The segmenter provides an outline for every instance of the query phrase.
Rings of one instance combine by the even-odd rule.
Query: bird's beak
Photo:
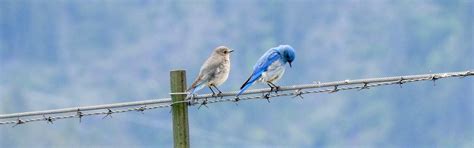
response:
[[[231,53],[235,51],[232,49],[228,52]]]
[[[290,67],[291,69],[292,65],[290,61],[289,64]]]

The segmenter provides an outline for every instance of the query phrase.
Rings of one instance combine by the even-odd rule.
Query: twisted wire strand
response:
[[[360,90],[368,89],[374,87],[393,85],[398,85],[402,86],[402,84],[421,81],[432,81],[434,82],[439,79],[453,77],[462,77],[473,76],[474,72],[470,71],[465,71],[463,72],[456,72],[432,74],[417,75],[364,79],[338,81],[323,83],[319,83],[289,86],[281,86],[277,93],[268,88],[264,89],[256,89],[250,90],[238,97],[236,97],[237,91],[231,92],[225,92],[219,95],[207,94],[193,96],[189,95],[187,96],[186,100],[173,102],[170,98],[158,99],[141,101],[110,104],[72,108],[32,112],[19,113],[0,115],[0,119],[7,119],[16,118],[16,120],[1,121],[0,125],[14,124],[13,127],[22,124],[33,122],[45,121],[52,124],[54,121],[63,119],[78,118],[81,123],[82,117],[103,115],[105,118],[113,114],[137,111],[141,112],[154,109],[171,107],[176,104],[186,103],[190,105],[199,105],[198,109],[209,104],[227,102],[235,102],[258,99],[266,99],[268,102],[271,98],[289,96],[299,97],[303,98],[303,94],[326,93],[335,93],[340,91],[351,90],[355,89]],[[169,95],[187,95],[187,93],[172,93]],[[197,102],[190,102],[192,96]],[[25,117],[29,117],[31,118],[20,119]]]
[[[392,82],[384,82],[369,84],[361,86],[360,85],[356,86],[351,86],[339,87],[335,89],[333,88],[322,89],[310,90],[296,90],[292,92],[281,92],[270,94],[255,95],[247,97],[236,98],[232,98],[220,99],[215,97],[211,98],[208,98],[208,100],[201,100],[199,104],[208,104],[224,102],[237,102],[243,100],[264,99],[271,99],[269,98],[288,96],[301,97],[305,94],[326,93],[334,93],[340,91],[351,90],[356,89],[360,90],[367,89],[374,87],[390,85],[400,85],[400,81],[396,81]],[[402,80],[401,83],[407,83],[421,81],[432,80],[429,78],[419,78],[421,79],[406,80]]]
[[[20,119],[0,122],[0,125],[9,124],[15,124],[15,126],[21,124],[29,123],[30,122],[45,121],[49,123],[53,123],[53,121],[60,120],[60,119],[77,118],[81,119],[82,117],[93,116],[102,115],[106,115],[102,118],[105,118],[112,115],[112,114],[129,112],[136,111],[142,112],[148,110],[156,109],[161,108],[166,108],[171,106],[171,104],[167,105],[163,105],[143,106],[133,108],[119,109],[114,110],[110,109],[101,109],[102,111],[91,112],[91,111],[84,111],[79,110],[74,114],[63,115],[53,116],[48,116],[44,115],[41,117],[32,118],[28,119]]]

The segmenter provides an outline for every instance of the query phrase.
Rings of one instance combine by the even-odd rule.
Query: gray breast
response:
[[[216,66],[214,73],[212,74],[210,79],[209,80],[209,85],[213,85],[217,86],[220,85],[226,81],[228,77],[230,70],[230,64],[229,60],[224,60],[217,65]]]

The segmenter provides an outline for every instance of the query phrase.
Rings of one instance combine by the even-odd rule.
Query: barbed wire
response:
[[[52,124],[54,121],[62,119],[74,118],[78,118],[80,123],[83,117],[99,115],[104,115],[102,119],[104,119],[108,117],[112,117],[112,114],[130,112],[135,111],[142,112],[142,113],[147,110],[151,110],[153,109],[170,107],[170,105],[154,105],[152,106],[142,106],[133,108],[119,109],[115,110],[109,109],[100,109],[104,111],[90,112],[86,111],[82,111],[78,109],[75,113],[75,114],[62,115],[54,116],[46,116],[46,114],[45,114],[40,117],[33,118],[27,119],[20,119],[20,117],[19,116],[16,120],[12,120],[0,122],[0,125],[9,124],[16,124],[12,127],[14,127],[18,125],[28,123],[30,122],[45,121]]]
[[[182,101],[174,102],[170,98],[156,99],[141,101],[119,103],[61,109],[41,111],[18,113],[0,115],[0,120],[5,119],[11,119],[4,121],[0,121],[0,125],[4,125],[13,124],[13,127],[23,124],[33,122],[44,121],[51,124],[56,120],[74,118],[78,118],[80,123],[83,117],[103,115],[102,120],[108,117],[112,117],[112,114],[130,112],[134,111],[143,112],[147,110],[162,108],[167,108],[180,103],[186,103],[190,105],[198,105],[198,110],[202,107],[208,107],[207,104],[226,102],[234,102],[236,103],[240,101],[258,99],[266,99],[269,103],[271,98],[286,96],[293,96],[292,98],[298,97],[302,99],[304,94],[323,93],[334,93],[346,90],[363,90],[375,87],[390,85],[400,85],[402,88],[402,84],[420,81],[433,81],[433,85],[435,85],[435,81],[445,78],[454,77],[462,77],[473,76],[474,72],[470,71],[465,71],[461,72],[455,72],[431,74],[416,75],[363,79],[338,81],[323,83],[317,82],[310,84],[287,86],[280,86],[276,91],[269,88],[261,89],[255,89],[249,90],[238,97],[235,96],[239,91],[225,92],[218,94],[188,95],[186,100]],[[187,95],[187,93],[170,93],[170,95]],[[190,102],[192,96],[196,102]],[[20,118],[30,117],[25,119]],[[17,120],[10,120],[13,118]]]
[[[0,115],[0,119],[15,118],[31,116],[39,116],[49,114],[73,113],[77,111],[77,110],[84,111],[97,110],[106,109],[119,108],[132,107],[139,106],[154,105],[158,105],[171,104],[172,102],[171,98],[165,98],[161,99],[154,99],[141,101],[127,102],[121,103],[107,104],[90,106],[78,107],[67,108],[61,109],[49,110],[41,111],[27,112],[10,114]]]

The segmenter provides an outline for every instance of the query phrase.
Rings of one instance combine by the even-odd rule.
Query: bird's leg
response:
[[[212,92],[212,96],[215,97],[216,94],[215,93],[213,89],[209,86],[208,87],[211,91]]]
[[[268,80],[267,85],[271,87],[271,91],[275,91],[275,93],[279,93],[278,92],[280,88],[280,87],[269,81]]]
[[[217,95],[218,96],[222,97],[220,98],[222,99],[223,98],[222,94],[222,90],[221,92],[215,85],[211,85],[219,92]]]
[[[270,92],[268,92],[269,95],[272,91],[273,92],[274,89],[272,85],[269,84],[271,83],[267,83],[267,85],[271,88]]]

